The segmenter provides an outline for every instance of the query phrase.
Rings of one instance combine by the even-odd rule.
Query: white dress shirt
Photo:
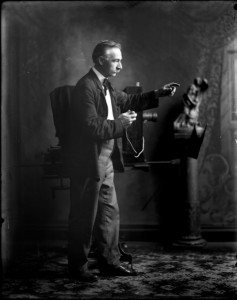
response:
[[[114,120],[113,111],[112,107],[111,98],[109,90],[107,90],[107,92],[105,96],[106,101],[108,109],[108,114],[107,119],[110,120]],[[103,87],[103,82],[105,78],[104,76],[93,67],[92,70],[94,71],[102,85]]]

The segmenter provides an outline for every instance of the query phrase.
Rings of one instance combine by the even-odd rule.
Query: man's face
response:
[[[107,49],[105,54],[101,59],[101,66],[103,70],[103,75],[106,77],[111,77],[111,76],[115,77],[122,69],[122,65],[121,60],[122,62],[122,56],[121,51],[119,48],[113,47],[115,48],[111,48]]]

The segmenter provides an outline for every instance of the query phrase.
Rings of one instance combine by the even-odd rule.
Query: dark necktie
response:
[[[107,90],[110,89],[110,85],[111,85],[108,79],[106,77],[103,82],[103,84],[105,95],[107,94]]]

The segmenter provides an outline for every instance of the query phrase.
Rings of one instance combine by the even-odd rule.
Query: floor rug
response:
[[[234,248],[224,247],[205,247],[201,249],[184,249],[168,248],[155,243],[146,243],[132,242],[127,244],[128,250],[132,255],[133,259],[133,266],[138,272],[138,276],[132,277],[99,277],[98,282],[92,284],[69,279],[67,272],[67,266],[66,249],[62,247],[50,248],[44,247],[37,251],[28,251],[3,278],[1,299],[170,299],[176,299],[180,298],[193,299],[237,299],[237,277],[236,254]],[[95,266],[95,261],[93,257],[90,260],[90,266],[95,275],[98,271]],[[128,262],[122,262],[124,266]]]

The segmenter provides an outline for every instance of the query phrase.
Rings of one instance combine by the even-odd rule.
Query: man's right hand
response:
[[[124,128],[128,128],[135,120],[136,122],[137,113],[133,111],[130,111],[130,110],[126,112],[119,115],[118,119],[120,119],[124,127]]]

